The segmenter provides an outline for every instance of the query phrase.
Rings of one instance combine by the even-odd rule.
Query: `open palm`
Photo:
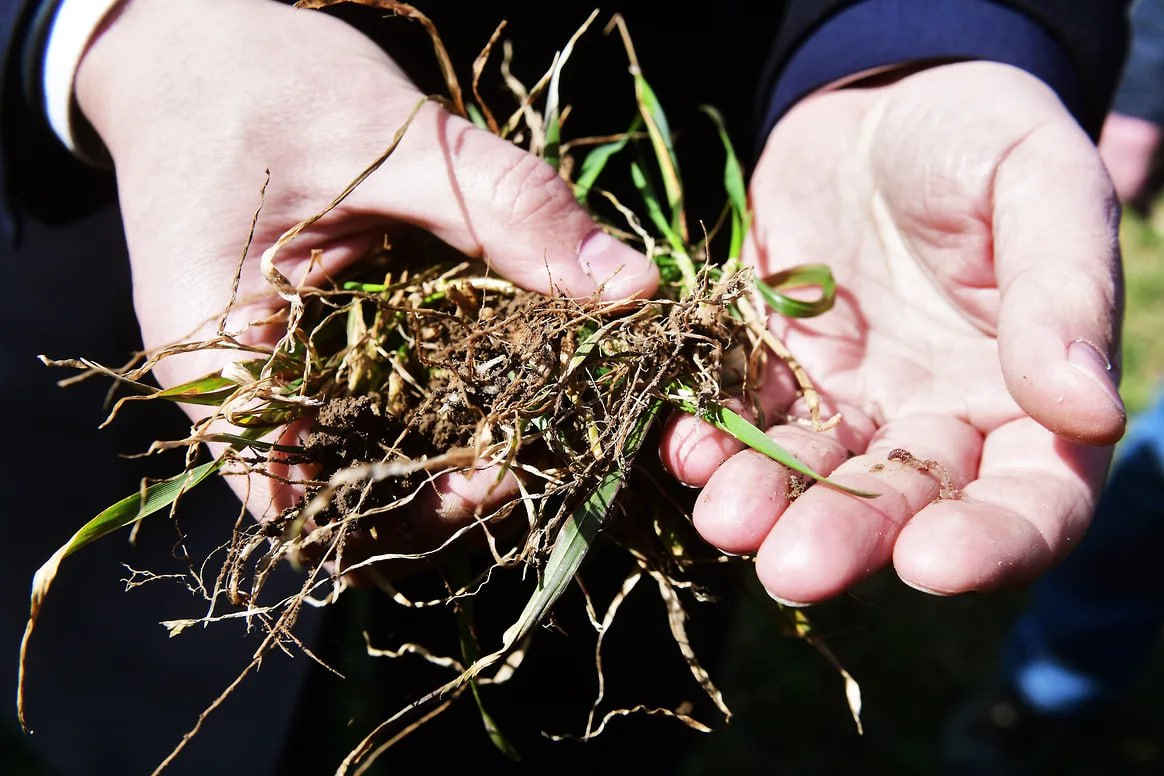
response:
[[[773,426],[770,434],[812,467],[843,483],[881,494],[870,500],[818,486],[791,500],[788,470],[691,420],[673,421],[664,440],[663,458],[680,479],[703,487],[693,518],[704,537],[728,552],[756,554],[758,576],[773,597],[798,604],[824,600],[891,562],[905,582],[936,593],[954,593],[1018,581],[1041,571],[1083,535],[1125,415],[1108,370],[1108,355],[1116,352],[1121,312],[1117,205],[1095,147],[1047,86],[1020,70],[992,63],[961,63],[928,69],[885,86],[823,92],[799,103],[772,131],[751,183],[756,222],[748,257],[761,276],[803,262],[827,262],[838,280],[836,307],[819,318],[792,320],[773,315],[769,327],[790,349],[822,395],[824,418],[840,411],[841,424],[824,433],[796,423]],[[809,413],[786,367],[771,366],[757,397],[767,425]]]

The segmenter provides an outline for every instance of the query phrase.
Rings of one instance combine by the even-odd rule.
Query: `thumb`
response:
[[[370,179],[378,208],[427,230],[468,255],[481,257],[508,279],[531,290],[583,298],[598,294],[604,301],[651,295],[658,283],[658,270],[653,261],[603,231],[574,197],[569,185],[544,161],[508,142],[432,104],[423,107],[395,152],[377,175]]]
[[[1070,440],[1091,444],[1112,444],[1120,438],[1126,425],[1126,411],[1118,393],[1118,340],[1123,311],[1123,290],[1118,239],[1119,205],[1095,148],[1074,123],[1056,122],[1042,125],[1014,147],[997,168],[994,191],[995,262],[1001,296],[998,331],[1000,357],[1007,386],[1019,405],[1044,427]]]

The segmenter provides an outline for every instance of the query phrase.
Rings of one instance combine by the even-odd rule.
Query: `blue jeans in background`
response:
[[[1164,615],[1164,392],[1149,410],[1136,417],[1119,449],[1088,534],[1075,551],[1033,585],[1031,601],[1012,629],[1006,648],[1003,666],[1004,677],[1030,705],[1041,712],[1064,715],[1089,712],[1115,698],[1144,667],[1160,639]]]

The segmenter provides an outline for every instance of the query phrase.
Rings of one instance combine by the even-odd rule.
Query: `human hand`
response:
[[[199,0],[129,0],[104,29],[85,55],[75,81],[78,102],[112,154],[133,271],[136,309],[147,349],[212,334],[231,293],[232,280],[268,168],[271,175],[227,330],[244,330],[249,343],[272,345],[285,331],[283,324],[246,328],[284,305],[259,271],[258,256],[288,228],[324,207],[384,150],[423,96],[385,53],[352,27],[319,12],[295,9],[267,0],[206,3]],[[529,289],[587,297],[601,285],[604,299],[651,293],[657,281],[657,269],[644,257],[600,231],[553,170],[537,158],[429,102],[420,111],[391,158],[336,209],[304,231],[280,253],[279,270],[294,282],[337,275],[363,255],[395,221],[420,226],[468,255],[485,257],[500,274]],[[228,479],[258,518],[277,515],[296,494],[264,476]],[[163,386],[175,385],[222,367],[229,355],[204,351],[162,360],[154,373]],[[451,478],[441,484],[439,516],[450,522],[469,520],[485,479]],[[310,255],[321,249],[323,262],[313,268]]]
[[[1153,179],[1164,134],[1164,128],[1149,120],[1113,112],[1106,117],[1098,145],[1099,153],[1109,173],[1117,195],[1121,202],[1142,212],[1146,209],[1157,188]]]
[[[749,188],[756,221],[747,258],[762,276],[801,262],[828,262],[839,286],[835,308],[820,317],[796,320],[773,316],[768,325],[802,364],[823,398],[824,418],[839,410],[844,420],[830,432],[815,432],[795,423],[772,427],[769,434],[806,463],[841,483],[881,494],[869,501],[818,485],[789,502],[790,471],[691,418],[673,418],[663,438],[662,458],[678,479],[703,488],[692,517],[705,539],[727,552],[755,555],[757,574],[772,597],[806,605],[838,594],[890,562],[906,584],[941,595],[987,589],[1035,576],[1082,538],[1126,417],[1107,361],[1116,357],[1122,306],[1117,203],[1094,146],[1048,87],[1019,69],[977,61],[934,67],[885,86],[823,92],[802,101],[775,126]],[[785,367],[773,366],[759,391],[759,403],[769,422],[808,414]],[[943,471],[960,495],[939,500]]]

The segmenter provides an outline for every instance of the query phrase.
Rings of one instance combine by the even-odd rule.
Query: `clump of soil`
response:
[[[533,294],[490,277],[481,264],[462,262],[438,274],[440,280],[379,291],[329,291],[322,326],[338,324],[361,333],[345,342],[345,350],[327,359],[353,364],[330,385],[316,387],[322,397],[306,444],[295,460],[309,463],[318,473],[302,504],[285,512],[281,526],[299,526],[306,512],[315,525],[344,524],[357,531],[361,517],[406,508],[434,471],[409,462],[445,460],[459,450],[461,466],[486,462],[506,466],[521,478],[523,496],[494,508],[489,520],[507,517],[523,497],[551,522],[559,522],[610,472],[629,467],[631,437],[649,409],[666,401],[668,393],[681,385],[705,403],[721,400],[721,371],[725,352],[745,346],[742,327],[730,314],[731,304],[747,290],[747,273],[701,282],[697,292],[682,300],[655,299],[610,304]],[[546,536],[525,537],[533,556],[553,545]],[[408,306],[408,297],[429,300],[418,306]]]
[[[389,249],[373,263],[400,282],[347,282],[328,289],[303,290],[305,340],[334,346],[309,357],[331,368],[316,375],[313,395],[312,430],[302,449],[275,458],[309,465],[316,473],[302,500],[261,531],[270,540],[261,568],[288,556],[309,564],[309,578],[336,584],[377,584],[405,606],[442,606],[485,591],[499,573],[512,572],[536,582],[534,593],[503,638],[503,647],[461,667],[458,677],[401,714],[419,714],[423,707],[460,693],[494,662],[516,660],[600,532],[630,553],[637,574],[654,577],[672,612],[669,626],[695,678],[726,715],[726,708],[687,644],[679,591],[688,565],[706,561],[706,551],[690,551],[692,536],[685,512],[665,507],[642,511],[643,493],[659,483],[635,476],[634,456],[657,415],[680,391],[688,405],[714,406],[724,398],[724,366],[755,363],[755,343],[733,311],[752,286],[750,272],[701,272],[687,296],[612,303],[535,295],[490,276],[483,264],[464,260],[414,270],[415,254],[396,255]],[[477,511],[467,526],[433,538],[423,525],[433,517],[415,508],[437,476],[476,470],[484,465],[514,474],[521,483],[516,494]],[[244,567],[254,563],[254,539],[244,530],[235,540],[231,579],[249,578]],[[624,514],[614,495],[623,482],[638,495],[639,511]],[[449,576],[443,561],[471,557],[471,577]],[[575,540],[579,554],[573,567],[551,560]],[[418,574],[435,569],[443,582],[435,588],[413,583]],[[242,600],[258,601],[263,576],[252,572],[254,583]],[[289,382],[302,366],[292,365],[275,382]]]

